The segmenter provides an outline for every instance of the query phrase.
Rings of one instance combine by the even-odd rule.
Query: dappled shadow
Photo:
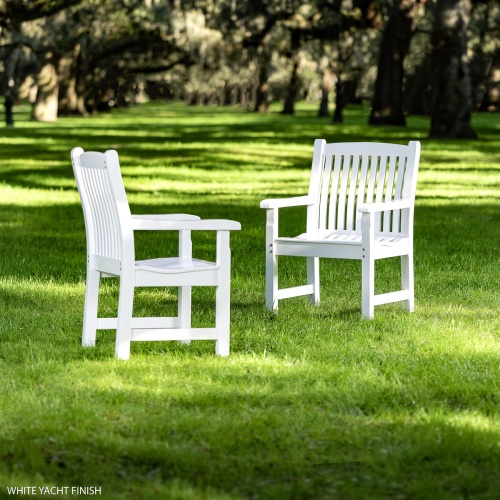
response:
[[[277,316],[265,310],[265,215],[258,202],[265,197],[295,195],[301,180],[262,186],[250,192],[227,190],[212,196],[210,184],[188,191],[158,187],[147,198],[132,167],[154,165],[155,176],[182,182],[190,178],[168,164],[222,172],[245,167],[264,175],[270,155],[284,168],[309,168],[313,139],[324,136],[327,140],[406,140],[426,134],[425,128],[399,130],[369,129],[360,125],[335,126],[306,114],[307,128],[275,114],[263,117],[232,110],[187,108],[185,113],[206,121],[196,125],[175,124],[176,113],[163,112],[172,123],[152,124],[146,108],[136,110],[139,120],[133,128],[110,121],[73,129],[71,118],[53,126],[5,130],[5,137],[18,138],[18,145],[2,144],[0,170],[4,184],[13,187],[44,189],[45,203],[0,201],[0,349],[2,409],[0,475],[27,483],[102,485],[104,498],[222,498],[352,498],[423,497],[421,483],[432,484],[437,497],[494,497],[500,489],[497,418],[499,399],[498,337],[493,338],[499,315],[492,305],[498,294],[498,249],[500,245],[500,217],[497,201],[486,196],[472,204],[468,200],[417,192],[415,227],[416,313],[404,314],[398,304],[377,308],[375,321],[361,321],[360,263],[328,262],[321,266],[322,305],[314,308],[302,298],[283,301]],[[206,218],[229,218],[242,222],[242,231],[232,233],[232,353],[226,360],[214,357],[212,342],[134,344],[127,364],[113,360],[114,333],[101,332],[95,349],[80,347],[86,258],[84,222],[68,153],[76,144],[91,149],[119,148],[133,213],[193,213]],[[177,239],[160,232],[137,233],[137,257],[146,258],[176,251]],[[284,211],[280,222],[282,233],[294,235],[305,220],[305,210]],[[302,259],[280,262],[287,281],[305,279]],[[425,161],[423,169],[453,170],[453,162],[464,161],[464,153],[458,150],[445,160]],[[196,297],[196,319],[213,313],[212,291],[202,291]],[[210,258],[215,235],[202,233],[193,236],[195,251]],[[377,267],[377,286],[390,287],[398,277],[389,263]],[[498,146],[489,140],[462,143],[464,148],[498,156]],[[170,307],[175,297],[143,296],[144,308]],[[117,287],[113,284],[104,287],[104,307],[116,307]],[[459,342],[471,325],[477,319],[477,343]],[[237,141],[254,160],[241,160],[230,148]],[[283,147],[266,154],[265,142]],[[38,169],[29,164],[34,157],[46,163]],[[496,173],[498,166],[491,164],[481,175]],[[211,125],[213,115],[228,122]],[[425,142],[437,150],[440,142]]]
[[[315,111],[298,109],[298,117],[288,117],[275,112],[265,115],[243,112],[236,108],[213,108],[189,107],[179,104],[160,106],[156,104],[120,110],[88,120],[77,118],[61,118],[57,124],[38,124],[24,123],[18,128],[4,128],[2,146],[0,153],[0,170],[3,181],[14,186],[68,189],[73,178],[69,155],[70,150],[77,145],[89,150],[118,149],[125,178],[138,175],[127,171],[129,166],[164,168],[164,179],[177,176],[169,167],[194,168],[206,171],[209,177],[211,170],[220,172],[246,169],[265,172],[269,167],[284,169],[310,169],[314,139],[322,137],[330,142],[343,141],[383,141],[404,143],[417,138],[423,142],[421,169],[428,170],[475,172],[474,167],[458,165],[467,161],[468,153],[481,153],[489,156],[489,167],[480,169],[483,174],[497,171],[498,151],[494,127],[484,127],[484,138],[479,141],[446,141],[447,154],[442,158],[439,153],[443,142],[426,140],[428,119],[411,118],[407,128],[391,127],[369,127],[365,126],[366,116],[360,108],[354,107],[346,113],[346,124],[337,125],[315,116]],[[33,158],[46,164],[36,168],[31,167]],[[121,114],[127,114],[127,123],[120,121]],[[272,147],[272,154],[265,146]]]
[[[81,266],[86,264],[86,241],[83,214],[81,204],[77,201],[73,204],[59,204],[44,206],[28,206],[5,204],[0,204],[0,225],[2,232],[0,247],[3,257],[0,261],[0,273],[2,277],[12,276],[23,280],[32,277],[61,279],[71,282],[79,281],[82,276]],[[198,215],[202,218],[244,220],[248,217],[249,208],[238,203],[223,202],[215,198],[212,203],[199,202],[197,205],[189,200],[184,203],[160,203],[155,199],[155,205],[139,204],[131,205],[132,212],[137,214],[152,213],[190,213]],[[152,255],[158,256],[177,252],[178,239],[176,231],[138,231],[136,235],[136,251],[138,259],[145,259]],[[254,239],[245,244],[247,231],[252,231],[251,224],[244,224],[242,230],[231,234],[234,267],[245,266],[242,252],[238,247],[243,244],[245,252],[256,243]],[[197,257],[206,258],[210,252],[214,251],[215,231],[193,231],[194,252]],[[254,222],[256,228],[264,214],[257,208],[253,208],[258,216]],[[264,234],[262,233],[258,244],[264,245]],[[35,247],[37,259],[32,259]]]
[[[498,374],[497,353],[454,353],[452,360],[444,355],[418,352],[408,364],[407,353],[380,356],[359,368],[364,359],[355,356],[326,363],[302,362],[291,364],[278,357],[241,357],[208,363],[203,358],[158,356],[123,364],[74,359],[69,363],[39,374],[37,384],[17,389],[17,401],[23,401],[30,390],[31,411],[21,404],[11,404],[4,415],[17,426],[2,426],[0,434],[3,445],[0,454],[3,473],[31,479],[40,471],[47,483],[63,485],[100,485],[105,499],[121,494],[130,499],[148,485],[167,493],[173,479],[179,481],[187,493],[191,487],[203,499],[208,491],[237,498],[329,498],[349,494],[359,498],[385,498],[398,495],[413,496],[421,483],[434,483],[436,496],[458,495],[466,497],[495,494],[499,485],[497,467],[500,457],[496,443],[498,435],[492,412],[499,402],[494,383]],[[461,391],[455,392],[442,383],[453,379],[462,381]],[[35,418],[43,410],[44,423]],[[473,382],[482,373],[483,383]],[[341,342],[337,342],[339,351],[344,352]]]

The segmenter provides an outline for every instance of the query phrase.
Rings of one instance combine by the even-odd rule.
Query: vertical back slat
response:
[[[336,229],[345,229],[345,216],[346,204],[347,192],[348,180],[351,163],[352,155],[343,155],[342,160],[341,179],[338,192],[337,201],[337,206]]]
[[[98,191],[98,209],[101,221],[100,226],[100,233],[102,248],[102,255],[111,257],[108,250],[108,243],[110,224],[108,215],[105,208],[106,197],[105,188],[105,178],[102,171],[98,173],[99,179],[99,183],[97,187]]]
[[[394,199],[398,200],[402,199],[403,184],[406,168],[406,160],[407,158],[403,156],[399,156],[398,161],[396,177],[396,184],[394,192]],[[393,232],[401,232],[401,227],[400,223],[401,219],[401,210],[395,210],[393,214]]]
[[[396,172],[396,156],[392,154],[389,158],[389,168],[387,174],[387,180],[385,188],[385,192],[384,201],[388,202],[392,201],[393,197],[394,181]],[[391,225],[392,215],[392,211],[384,211],[383,214],[383,232],[391,232],[392,228]]]
[[[384,191],[386,179],[387,165],[387,157],[388,156],[384,155],[380,157],[379,169],[377,174],[376,187],[375,202],[379,203],[383,201]],[[379,211],[375,215],[375,227],[377,231],[381,231],[382,227],[382,215]]]
[[[108,242],[108,251],[110,256],[117,259],[121,259],[121,249],[119,245],[121,241],[119,219],[116,204],[113,199],[111,183],[109,176],[106,175],[106,194],[105,198],[106,206],[106,210],[109,227]]]
[[[83,175],[86,182],[84,187],[89,195],[90,208],[92,216],[92,220],[94,221],[93,227],[95,246],[94,251],[99,255],[102,251],[100,231],[101,222],[98,208],[98,195],[96,191],[96,182],[95,178],[96,176],[93,170],[94,169],[82,168]]]
[[[370,161],[370,172],[366,194],[366,203],[372,203],[374,200],[374,196],[376,180],[376,176],[378,168],[378,163],[379,159],[376,155],[372,155]]]
[[[368,167],[370,159],[368,155],[363,155],[362,160],[361,171],[358,186],[357,200],[356,207],[356,212],[355,229],[360,231],[361,225],[361,212],[358,211],[358,205],[365,203],[365,196],[367,188],[368,172]]]
[[[346,224],[345,226],[346,230],[353,230],[355,225],[355,216],[356,198],[358,187],[358,179],[360,156],[358,155],[353,155],[349,178],[348,195],[347,201]]]
[[[333,174],[331,180],[331,185],[328,186],[330,194],[329,197],[329,204],[328,225],[324,227],[335,228],[335,222],[337,210],[337,204],[338,188],[342,166],[342,155],[335,155]]]
[[[333,159],[332,155],[326,155],[324,165],[322,177],[321,191],[320,196],[319,219],[319,228],[322,229],[326,228],[327,222],[327,214],[329,199],[329,187],[332,169],[332,165]]]

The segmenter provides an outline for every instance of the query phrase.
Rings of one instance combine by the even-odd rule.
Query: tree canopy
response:
[[[470,111],[498,111],[500,107],[500,7],[495,0],[311,0],[307,2],[295,0],[165,0],[0,0],[0,88],[4,98],[7,123],[12,123],[12,108],[19,99],[29,98],[33,107],[33,120],[56,120],[59,115],[74,113],[84,114],[137,102],[147,96],[152,99],[181,99],[193,105],[238,104],[250,110],[266,112],[273,101],[283,102],[283,113],[294,113],[294,103],[301,98],[317,101],[319,116],[329,116],[332,100],[334,105],[333,121],[342,122],[342,109],[349,103],[363,101],[371,106],[370,125],[404,125],[407,114],[425,114],[432,117],[431,135],[437,137],[470,137],[475,134],[470,126]]]

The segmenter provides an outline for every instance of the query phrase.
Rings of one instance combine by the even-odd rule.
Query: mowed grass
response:
[[[479,141],[428,141],[429,120],[411,116],[407,129],[366,127],[367,109],[348,108],[343,126],[316,117],[316,108],[302,104],[293,118],[274,112],[264,116],[229,108],[190,108],[180,104],[151,104],[87,118],[61,118],[55,125],[28,122],[26,108],[18,108],[15,128],[1,128],[0,141],[0,497],[9,496],[9,487],[69,487],[101,487],[101,499],[275,499],[498,498],[500,487],[500,322],[499,318],[500,176],[500,128],[498,115],[475,115],[474,122]],[[229,218],[241,221],[243,231],[232,233],[232,269],[231,354],[227,359],[214,356],[214,342],[133,343],[130,361],[114,360],[114,332],[99,332],[96,348],[81,348],[86,252],[84,222],[68,153],[76,145],[88,150],[118,149],[132,213],[188,212],[207,218]],[[265,212],[258,207],[263,198],[306,194],[313,140],[320,137],[332,141],[422,142],[415,225],[416,312],[404,313],[398,303],[376,307],[374,321],[361,320],[360,263],[347,261],[322,262],[322,305],[314,307],[304,297],[282,301],[277,316],[265,310],[264,265]],[[152,289],[137,292],[136,314],[156,314],[175,309],[176,290]],[[175,234],[137,233],[137,258],[157,256],[176,250]],[[213,289],[194,290],[194,324],[209,325],[214,318]],[[390,260],[377,263],[377,291],[389,291],[398,285],[399,262]],[[298,259],[281,259],[281,284],[302,284],[306,265]],[[292,208],[280,218],[282,235],[302,230],[305,212]],[[117,283],[112,279],[102,286],[101,314],[116,313]],[[193,234],[195,256],[212,257],[213,233]]]

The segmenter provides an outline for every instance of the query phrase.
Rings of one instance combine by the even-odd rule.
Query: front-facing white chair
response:
[[[278,310],[278,300],[307,294],[311,302],[320,303],[319,278],[319,258],[354,259],[362,261],[362,316],[369,318],[374,317],[374,306],[387,303],[401,301],[405,310],[414,311],[413,224],[417,177],[420,155],[420,142],[412,141],[406,145],[362,142],[354,143],[327,143],[322,138],[315,141],[308,195],[281,199],[268,199],[261,202],[261,207],[267,210],[266,239],[266,302],[269,309]],[[278,289],[278,256],[306,257],[307,263],[307,285]],[[375,294],[375,260],[401,257],[401,289],[393,292]],[[294,237],[280,237],[278,230],[278,213],[280,208],[307,206],[306,232]]]
[[[131,341],[173,340],[216,340],[216,354],[224,356],[229,355],[230,339],[230,260],[229,231],[242,229],[239,222],[228,220],[201,220],[196,216],[184,214],[149,215],[131,215],[121,175],[117,151],[109,150],[104,153],[83,151],[80,147],[71,150],[71,158],[84,213],[87,241],[87,272],[82,343],[87,346],[95,345],[97,329],[116,329],[116,341],[115,356],[121,359],[129,359]],[[178,287],[178,315],[174,317],[132,317],[134,287]],[[135,261],[134,230],[170,230],[179,232],[179,256]],[[191,286],[216,286],[216,309],[215,328],[192,328],[191,323]],[[120,277],[118,318],[101,318],[97,317],[99,281],[101,277]],[[216,252],[216,263],[192,258],[191,230],[217,231]]]

